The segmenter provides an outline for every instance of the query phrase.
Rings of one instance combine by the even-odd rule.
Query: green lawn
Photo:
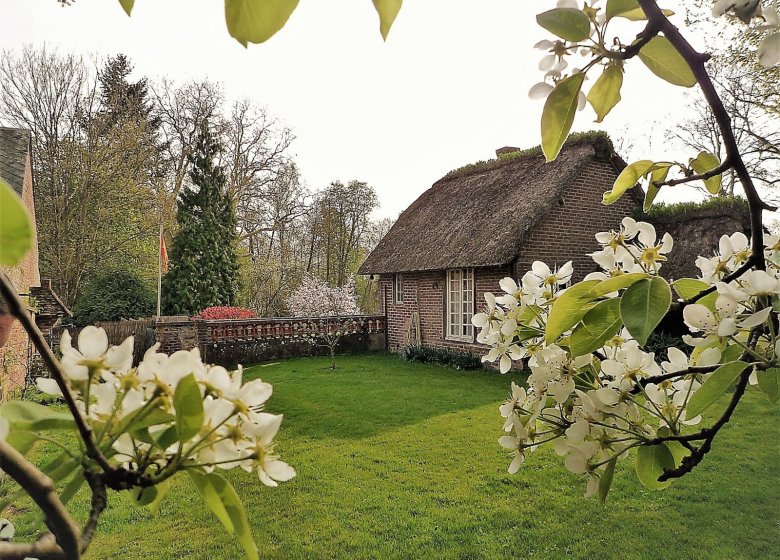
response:
[[[511,377],[485,372],[463,372],[402,362],[394,356],[339,357],[337,371],[326,370],[327,358],[300,359],[252,367],[247,373],[272,382],[275,390],[269,409],[286,415],[277,443],[281,456],[298,470],[298,477],[274,490],[262,486],[255,476],[237,470],[229,474],[246,504],[262,555],[269,559],[365,558],[390,559],[574,558],[591,559],[777,559],[780,548],[780,415],[759,395],[752,392],[719,437],[712,452],[694,473],[661,492],[649,492],[636,481],[630,460],[620,465],[607,507],[583,498],[584,481],[566,472],[552,451],[536,452],[516,476],[507,474],[508,457],[497,444],[502,422],[496,409],[507,394]],[[162,505],[158,518],[131,507],[125,495],[113,495],[88,559],[241,559],[241,550],[199,500],[189,482],[182,477]],[[86,495],[74,505],[82,515],[86,510]]]

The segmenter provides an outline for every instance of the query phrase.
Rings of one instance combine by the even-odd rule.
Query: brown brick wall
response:
[[[445,290],[446,276],[445,271],[404,273],[403,303],[393,303],[392,292],[393,275],[381,275],[380,284],[389,294],[387,301],[387,325],[388,347],[389,351],[397,351],[404,345],[405,335],[413,313],[418,312],[420,316],[421,332],[421,341],[425,346],[471,352],[481,356],[486,350],[485,346],[474,343],[446,340],[444,315],[445,309]],[[480,311],[484,304],[484,292],[500,292],[499,281],[509,274],[509,266],[490,268],[474,268],[475,302],[475,312]]]
[[[602,205],[603,192],[610,190],[617,174],[610,164],[594,161],[587,165],[584,174],[566,190],[563,198],[540,224],[531,231],[518,256],[516,263],[515,276],[520,278],[529,270],[533,261],[540,260],[552,267],[562,265],[569,260],[573,260],[575,281],[581,280],[585,275],[599,269],[588,255],[600,248],[594,237],[595,233],[618,228],[623,217],[630,216],[636,204],[627,192],[617,203],[610,206]]]
[[[23,386],[28,364],[28,337],[18,321],[14,321],[8,341],[0,349],[0,399],[10,392]],[[18,292],[24,294],[29,293],[30,286],[40,286],[40,276],[38,262],[37,236],[34,236],[32,248],[19,265],[12,268],[0,267],[0,271],[6,274]],[[34,222],[35,212],[33,197],[33,182],[31,161],[28,153],[22,193],[22,199]]]

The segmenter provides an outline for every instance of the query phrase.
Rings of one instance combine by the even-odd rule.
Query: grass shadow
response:
[[[498,405],[509,393],[510,381],[520,379],[521,373],[502,375],[490,370],[461,371],[435,366],[406,363],[393,354],[374,354],[338,357],[336,370],[329,369],[329,358],[308,358],[252,366],[246,370],[246,378],[259,377],[274,384],[274,394],[268,406],[269,411],[283,411],[289,434],[296,437],[362,438],[399,427],[416,423],[427,418],[477,407],[490,403]]]

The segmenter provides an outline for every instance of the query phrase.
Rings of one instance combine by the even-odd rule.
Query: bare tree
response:
[[[748,170],[759,186],[765,188],[770,199],[778,197],[770,190],[780,182],[780,113],[777,102],[777,92],[767,92],[755,78],[755,71],[744,67],[740,64],[732,62],[728,64],[722,63],[713,66],[710,73],[733,123],[734,134]],[[722,160],[726,155],[717,120],[700,94],[689,103],[690,116],[668,133],[670,138],[680,141],[683,146],[696,152],[707,151],[714,153]],[[724,175],[721,196],[732,196],[739,181],[733,169]]]

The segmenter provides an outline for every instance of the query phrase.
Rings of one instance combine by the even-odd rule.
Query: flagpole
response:
[[[162,268],[162,254],[163,232],[163,225],[161,220],[159,231],[158,248],[158,276],[157,299],[157,318],[159,321],[161,314],[161,290]]]

